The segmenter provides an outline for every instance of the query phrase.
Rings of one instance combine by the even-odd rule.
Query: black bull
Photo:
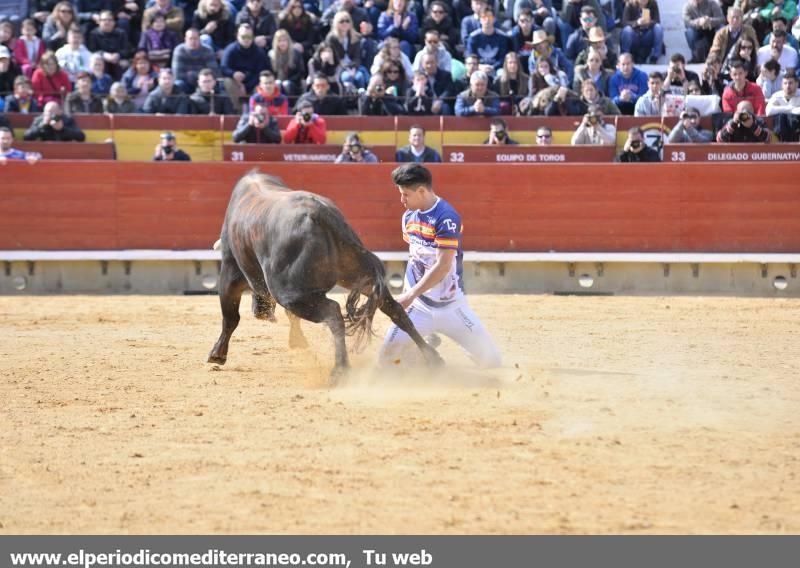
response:
[[[219,283],[219,292],[223,321],[221,334],[209,355],[208,362],[222,364],[226,363],[229,341],[240,320],[239,307],[242,294],[248,288],[253,292],[253,310],[257,318],[274,320],[275,303],[283,306],[290,315],[291,331],[290,345],[304,342],[295,316],[317,323],[325,322],[333,333],[335,344],[335,365],[332,372],[334,378],[349,367],[344,334],[354,335],[357,346],[371,334],[373,316],[378,308],[412,338],[429,363],[441,363],[438,353],[423,340],[401,305],[388,293],[384,265],[377,256],[367,250],[331,200],[308,192],[290,190],[278,179],[253,171],[240,179],[232,192],[221,233],[222,262]],[[344,317],[338,303],[325,296],[337,284],[349,290]]]

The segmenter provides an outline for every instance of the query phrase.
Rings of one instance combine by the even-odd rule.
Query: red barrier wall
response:
[[[464,243],[466,250],[527,251],[800,252],[800,170],[796,164],[685,164],[468,165],[433,165],[434,182],[439,193],[459,208],[465,223]],[[45,162],[34,165],[13,162],[0,169],[0,249],[113,249],[136,248],[174,249],[209,248],[218,235],[229,193],[237,178],[254,165],[234,163],[189,163]],[[401,207],[389,175],[394,165],[262,164],[261,169],[281,177],[291,186],[325,194],[335,200],[372,250],[403,250],[399,231]]]

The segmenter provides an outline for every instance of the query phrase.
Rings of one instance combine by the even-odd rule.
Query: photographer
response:
[[[669,66],[664,81],[664,91],[679,95],[687,95],[688,83],[694,81],[700,84],[700,77],[694,72],[685,68],[686,62],[684,57],[681,53],[676,53],[671,56]]]
[[[628,130],[628,136],[623,148],[623,152],[617,156],[616,161],[625,163],[638,162],[660,162],[661,160],[658,152],[646,144],[642,130],[638,127],[634,127]]]
[[[232,136],[233,141],[237,143],[258,143],[267,144],[271,143],[276,144],[281,142],[281,134],[276,119],[270,115],[266,105],[262,103],[257,103],[251,112],[246,112],[241,116]]]
[[[34,120],[31,126],[24,134],[24,140],[59,141],[74,141],[83,142],[85,139],[85,134],[77,126],[73,118],[64,115],[60,103],[53,101],[46,103],[42,114]]]
[[[734,115],[717,134],[717,142],[724,143],[751,143],[756,142],[769,143],[771,139],[771,132],[766,127],[763,121],[754,114],[754,106],[748,101],[740,101],[737,106]]]
[[[713,134],[709,131],[700,128],[700,113],[698,109],[691,107],[687,107],[680,115],[680,120],[671,131],[668,138],[668,143],[672,144],[689,143],[708,143],[713,141]]]
[[[171,132],[163,132],[161,135],[161,142],[155,148],[154,161],[192,161],[189,155],[183,151],[177,148],[177,144],[175,134]]]
[[[615,145],[616,141],[616,128],[613,126],[604,122],[604,117],[600,108],[596,105],[590,105],[588,109],[576,131],[573,135],[571,141],[571,145]]]
[[[379,161],[376,155],[365,147],[362,143],[357,133],[351,133],[347,135],[343,145],[342,153],[336,158],[335,163],[378,163]]]
[[[358,107],[359,115],[366,116],[393,116],[406,113],[403,107],[397,102],[397,98],[393,96],[387,96],[383,76],[379,74],[371,76],[365,93],[361,94],[358,101]]]
[[[313,104],[310,100],[301,98],[298,102],[296,115],[289,121],[284,136],[284,143],[305,144],[325,144],[327,137],[327,129],[325,119],[313,112]]]
[[[490,126],[489,137],[482,143],[486,145],[518,145],[519,143],[509,137],[507,130],[507,123],[502,119],[496,118],[491,121]]]

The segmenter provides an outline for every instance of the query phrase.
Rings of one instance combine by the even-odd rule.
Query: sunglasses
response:
[[[753,46],[747,45],[742,45],[741,44],[740,49],[744,50],[748,50],[749,51],[753,50]]]
[[[700,117],[697,115],[692,114],[690,115],[684,115],[683,118],[685,119],[696,120]]]
[[[443,10],[439,9],[437,10],[432,10],[431,13],[434,14],[443,14],[446,12]]]
[[[552,136],[549,134],[537,134],[537,139],[550,139]]]

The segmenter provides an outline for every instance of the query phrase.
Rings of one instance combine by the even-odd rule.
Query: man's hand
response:
[[[407,310],[411,305],[416,298],[411,291],[405,291],[394,298],[403,308]]]
[[[442,106],[442,101],[439,99],[435,99],[432,103],[431,111],[435,114],[437,114],[441,112]],[[423,94],[424,96],[424,91]]]
[[[473,105],[473,110],[477,113],[483,113],[485,110],[485,106],[482,99],[477,99]]]
[[[203,33],[210,34],[211,34],[216,30],[218,25],[216,21],[209,21],[203,29]]]
[[[626,101],[626,102],[631,100],[632,96],[632,92],[628,89],[623,89],[620,94],[620,96],[621,100]]]
[[[267,45],[267,37],[263,35],[259,35],[254,37],[254,42],[257,46],[261,48],[265,48]]]
[[[240,84],[244,82],[246,78],[246,74],[243,72],[239,71],[235,71],[232,76],[233,79]]]

